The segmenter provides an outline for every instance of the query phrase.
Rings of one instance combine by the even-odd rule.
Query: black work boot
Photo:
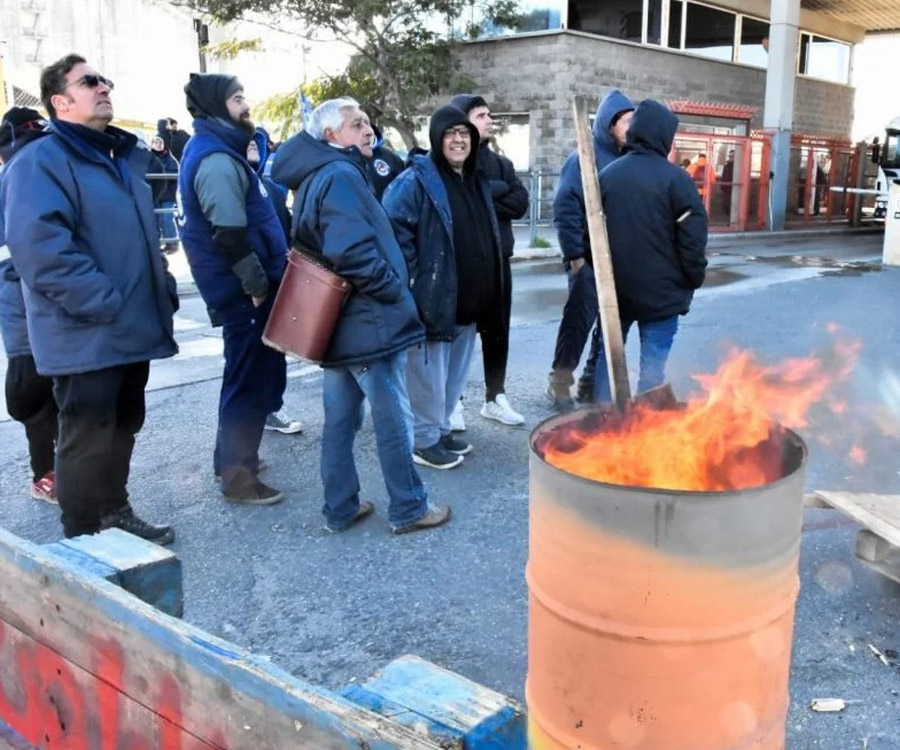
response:
[[[100,521],[101,530],[111,528],[117,528],[149,541],[163,546],[172,543],[175,537],[173,527],[166,525],[153,525],[139,518],[129,505],[117,511],[106,515]]]

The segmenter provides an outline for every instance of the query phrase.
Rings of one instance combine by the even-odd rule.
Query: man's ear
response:
[[[69,98],[61,93],[59,94],[54,94],[51,98],[51,103],[56,111],[67,111],[69,102]]]

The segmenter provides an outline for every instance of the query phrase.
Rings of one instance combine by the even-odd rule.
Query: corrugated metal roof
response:
[[[801,0],[801,8],[832,16],[844,22],[856,25],[870,31],[883,31],[900,29],[900,3],[896,0]]]

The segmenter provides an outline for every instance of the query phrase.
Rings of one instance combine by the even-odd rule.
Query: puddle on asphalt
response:
[[[757,262],[782,268],[811,267],[825,269],[822,275],[829,276],[857,276],[871,272],[880,272],[884,269],[880,262],[862,261],[841,261],[819,256],[794,255],[774,256],[763,256],[745,255],[744,260],[751,262]]]
[[[749,277],[747,275],[723,268],[711,268],[707,267],[706,276],[703,284],[703,288],[717,287],[735,283]]]

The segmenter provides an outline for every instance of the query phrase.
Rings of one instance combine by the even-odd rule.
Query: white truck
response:
[[[884,220],[887,211],[889,186],[893,180],[900,179],[900,115],[887,123],[884,143],[879,143],[876,137],[873,142],[872,159],[879,167],[874,193],[876,193],[874,218]]]

